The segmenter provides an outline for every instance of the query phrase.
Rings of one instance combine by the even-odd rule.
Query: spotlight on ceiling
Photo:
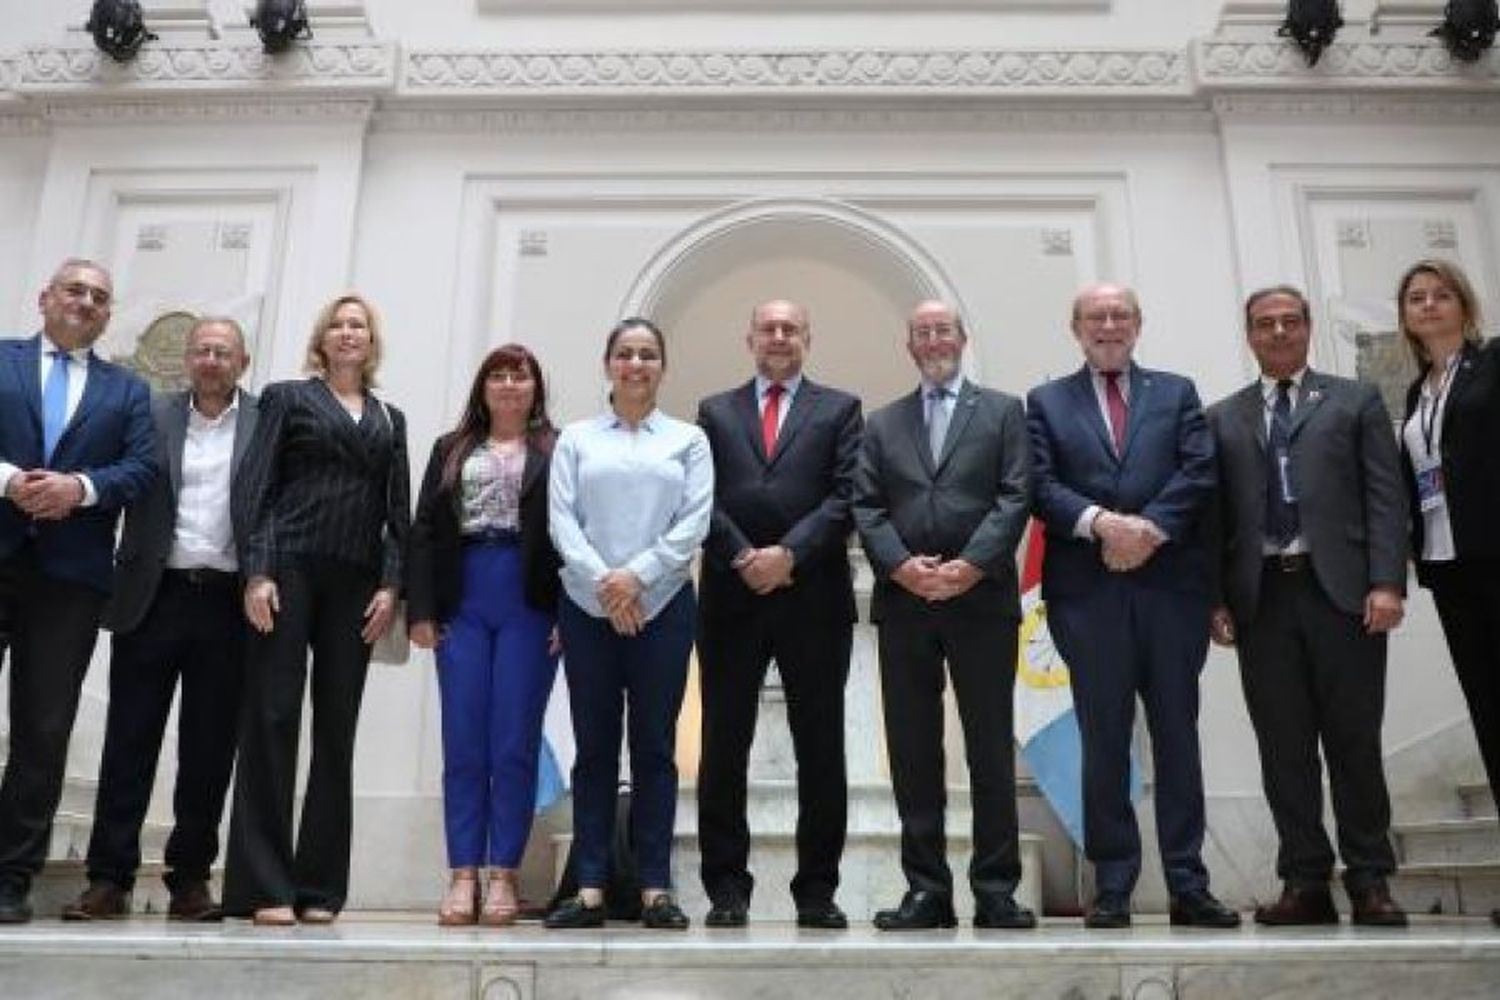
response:
[[[159,37],[145,29],[141,6],[138,0],[95,0],[85,27],[100,50],[118,62],[126,62],[134,58],[144,41],[155,40]]]
[[[255,12],[250,19],[251,26],[255,27],[262,42],[264,51],[269,54],[285,52],[294,42],[309,40],[312,36],[307,19],[305,0],[257,0]]]
[[[1290,0],[1286,19],[1276,33],[1281,37],[1290,37],[1304,55],[1309,66],[1316,65],[1323,52],[1332,42],[1338,30],[1344,24],[1337,0]]]
[[[1456,60],[1468,63],[1476,62],[1491,48],[1500,29],[1500,11],[1495,0],[1450,0],[1445,7],[1443,21],[1430,35],[1441,39],[1449,52]]]

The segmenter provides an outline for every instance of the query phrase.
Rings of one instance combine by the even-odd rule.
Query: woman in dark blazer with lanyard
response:
[[[271,384],[262,392],[259,420],[231,498],[250,528],[240,556],[246,614],[252,626],[223,898],[227,915],[252,917],[257,924],[330,923],[343,906],[347,893],[352,815],[352,764],[357,721],[372,644],[389,628],[396,607],[409,522],[409,479],[404,416],[370,393],[383,348],[378,316],[363,297],[346,293],[322,308],[308,343],[305,366],[312,378]],[[310,761],[299,830],[294,841],[292,821],[301,708],[310,675],[312,716]]]
[[[560,561],[547,532],[548,466],[556,432],[547,414],[545,384],[538,362],[526,348],[512,343],[489,352],[476,373],[460,425],[435,443],[425,471],[412,532],[406,581],[411,641],[436,652],[442,716],[444,817],[451,881],[437,918],[442,926],[512,924],[518,915],[517,872],[529,835],[535,801],[543,719],[556,671],[555,622]],[[492,865],[481,907],[477,869]]]
[[[1401,439],[1412,504],[1412,545],[1419,582],[1432,592],[1458,678],[1467,701],[1492,793],[1500,799],[1500,524],[1494,513],[1500,506],[1500,463],[1495,460],[1496,443],[1500,441],[1500,342],[1482,340],[1480,308],[1471,284],[1455,263],[1423,259],[1408,269],[1400,281],[1397,298],[1399,327],[1421,371],[1408,390]],[[1490,915],[1500,926],[1500,909]]]

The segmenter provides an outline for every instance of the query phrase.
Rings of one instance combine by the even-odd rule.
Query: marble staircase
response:
[[[1400,869],[1391,886],[1395,895],[1410,911],[1433,914],[1483,915],[1500,907],[1500,820],[1487,782],[1466,780],[1456,787],[1458,809],[1453,817],[1394,824]]]

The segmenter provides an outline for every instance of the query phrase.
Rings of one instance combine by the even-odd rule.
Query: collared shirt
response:
[[[780,381],[783,391],[779,404],[777,418],[778,429],[783,427],[792,402],[802,383],[801,372],[791,378]],[[758,373],[755,377],[755,384],[758,414],[764,415],[769,390],[773,382]]]
[[[87,380],[91,350],[88,346],[68,351],[66,360],[70,367],[65,413],[65,425],[71,421],[80,403]],[[40,335],[39,364],[39,385],[46,386],[53,365],[61,360],[53,357],[53,352],[60,349],[43,331]],[[88,507],[97,504],[97,492],[89,477],[82,473],[73,473],[83,486],[84,496],[81,506]],[[11,477],[22,470],[11,463],[0,461],[0,496],[4,496],[8,490]]]
[[[241,394],[236,390],[229,405],[217,418],[206,417],[197,407],[194,397],[190,393],[187,425],[183,450],[173,543],[166,565],[175,569],[205,568],[229,572],[238,570],[230,511],[230,491],[233,451]]]
[[[689,579],[692,558],[709,529],[714,486],[712,459],[706,435],[700,428],[653,410],[634,429],[612,412],[568,425],[559,436],[552,458],[549,486],[549,532],[563,560],[561,580],[569,599],[595,617],[606,617],[597,595],[597,584],[608,571],[628,568],[642,583],[641,609],[648,620],[654,617]]]
[[[930,427],[932,423],[933,409],[939,406],[943,407],[950,424],[957,400],[964,383],[963,372],[958,372],[946,382],[939,385],[923,379],[920,384],[920,390],[923,401],[923,413],[925,425]],[[940,398],[934,398],[933,394],[936,389],[943,389],[944,395]]]
[[[1442,462],[1442,427],[1451,383],[1463,355],[1460,351],[1453,354],[1438,385],[1434,387],[1429,378],[1424,378],[1420,385],[1418,405],[1402,428],[1402,439],[1414,465],[1420,468]],[[1428,509],[1417,509],[1423,521],[1422,550],[1416,556],[1423,561],[1450,561],[1457,558],[1449,508],[1445,502]]]
[[[1263,403],[1263,414],[1264,428],[1269,438],[1271,422],[1278,392],[1279,379],[1263,375],[1259,379]],[[1278,545],[1268,537],[1262,541],[1263,553],[1267,555],[1289,555],[1304,554],[1309,550],[1305,537],[1300,533],[1285,545]],[[1294,413],[1302,400],[1302,383],[1308,370],[1304,367],[1290,376],[1291,385],[1288,392],[1292,412]],[[1275,461],[1274,457],[1267,454],[1267,461]]]
[[[1099,413],[1104,427],[1108,430],[1111,426],[1107,394],[1108,381],[1104,372],[1089,365],[1090,379]],[[1103,508],[1096,504],[1090,504],[1081,514],[1074,527],[1074,537],[1090,540],[1094,538],[1093,525],[1096,518],[1103,512]],[[1126,368],[1118,373],[1116,384],[1128,411],[1131,393],[1130,376],[1130,368],[1128,364]]]

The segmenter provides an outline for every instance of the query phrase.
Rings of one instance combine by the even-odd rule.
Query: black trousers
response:
[[[789,888],[798,906],[808,907],[832,901],[839,882],[839,866],[846,839],[848,794],[844,734],[844,702],[852,640],[852,624],[846,621],[800,619],[774,594],[743,619],[700,618],[698,642],[702,709],[702,752],[697,787],[702,882],[711,900],[750,899],[755,879],[748,870],[747,775],[761,692],[770,660],[774,658],[785,690],[788,721],[796,760],[799,810],[796,835],[798,868]]]
[[[1459,560],[1451,562],[1430,562],[1423,565],[1423,576],[1429,581],[1454,667],[1465,697],[1492,793],[1500,800],[1500,708],[1500,561]]]
[[[257,909],[279,906],[341,910],[347,896],[352,820],[352,766],[357,723],[371,649],[360,637],[364,610],[378,585],[375,571],[328,559],[304,559],[280,572],[277,578],[280,606],[271,634],[250,633],[239,749],[225,874],[224,909],[228,915],[247,916]],[[311,689],[311,752],[299,827],[293,839],[293,814],[303,690]]]
[[[146,616],[135,630],[113,636],[110,672],[110,696],[93,827],[87,855],[88,877],[131,889],[140,863],[140,830],[149,805],[154,777],[172,701],[180,678],[181,696],[178,717],[178,767],[173,798],[174,826],[165,848],[166,884],[173,890],[207,879],[219,849],[218,832],[234,759],[242,689],[246,622],[243,615],[239,577],[233,573],[183,573],[167,570]]]
[[[1277,873],[1284,882],[1299,888],[1325,885],[1333,875],[1334,851],[1323,825],[1323,793],[1319,749],[1327,766],[1340,855],[1345,863],[1344,883],[1353,892],[1381,882],[1396,869],[1389,834],[1391,807],[1384,774],[1380,737],[1385,697],[1387,636],[1367,634],[1360,618],[1333,606],[1309,567],[1288,573],[1269,561],[1262,576],[1258,613],[1253,621],[1238,623],[1238,649],[1243,689],[1260,750],[1264,791],[1279,835]]]
[[[0,602],[10,623],[9,700],[10,726],[8,762],[0,786],[0,881],[26,891],[46,860],[52,825],[64,782],[67,752],[82,686],[98,633],[98,625],[106,594],[93,588],[49,577],[39,568],[29,544],[0,562]]]
[[[1011,896],[1021,878],[1013,742],[1013,699],[1019,624],[1014,618],[959,616],[937,605],[918,614],[887,618],[877,625],[885,735],[896,803],[902,828],[901,863],[910,888],[952,895],[952,879],[946,856],[946,771],[943,744],[945,671],[951,677],[963,732],[971,785],[973,853],[968,871],[975,897]]]

